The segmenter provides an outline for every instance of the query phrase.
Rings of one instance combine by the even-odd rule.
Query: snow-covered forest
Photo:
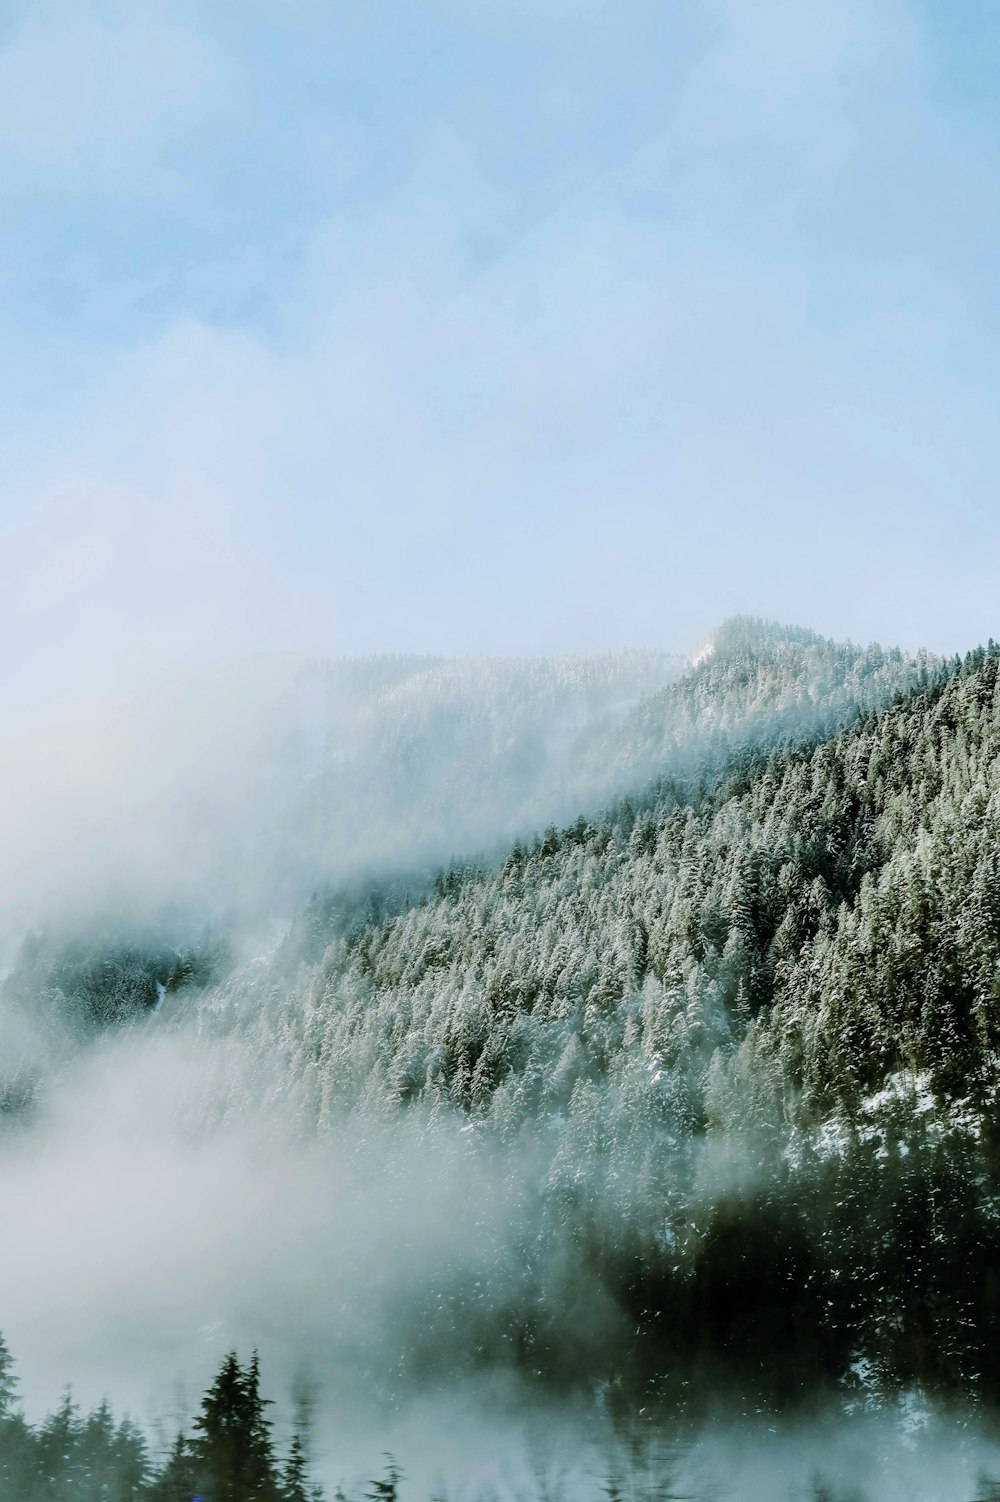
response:
[[[452,1405],[487,1449],[516,1448],[526,1414],[547,1415],[553,1433],[604,1425],[588,1483],[616,1496],[659,1496],[668,1472],[698,1495],[742,1495],[728,1474],[703,1479],[705,1427],[720,1417],[765,1436],[786,1425],[877,1426],[879,1454],[931,1445],[963,1499],[988,1484],[992,1415],[1000,1404],[996,1110],[1000,1086],[1000,650],[992,643],[959,661],[833,644],[805,631],[731,620],[687,664],[652,654],[520,664],[387,661],[293,668],[277,704],[291,717],[264,736],[274,803],[244,811],[257,840],[253,881],[211,913],[170,882],[116,911],[113,880],[24,932],[2,986],[2,1189],[11,1214],[0,1265],[12,1301],[3,1321],[23,1378],[23,1415],[3,1346],[1,1462],[27,1497],[101,1497],[298,1498],[370,1474],[410,1437],[418,1485],[435,1473],[426,1434]],[[821,1462],[798,1438],[789,1495],[828,1495]],[[498,1472],[446,1447],[437,1458],[446,1482],[498,1484]],[[257,1369],[231,1354],[259,1347],[279,1398],[273,1438]],[[225,1401],[256,1440],[223,1443]],[[395,1496],[395,1460],[370,1495]],[[257,1480],[224,1469],[253,1452]],[[834,1453],[831,1487],[853,1473]],[[308,888],[288,920],[281,905]]]

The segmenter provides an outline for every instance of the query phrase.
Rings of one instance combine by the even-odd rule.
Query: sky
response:
[[[543,0],[2,0],[0,25],[0,703],[91,672],[215,654],[522,653],[646,646],[681,649],[736,610],[799,622],[834,636],[960,651],[1000,631],[1000,423],[1000,97],[1000,11],[983,0]]]

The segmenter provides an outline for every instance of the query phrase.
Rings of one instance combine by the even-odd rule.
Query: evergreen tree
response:
[[[87,1479],[81,1462],[80,1445],[82,1427],[78,1408],[68,1388],[58,1408],[44,1420],[35,1437],[37,1480],[40,1496],[53,1502],[63,1497],[72,1496],[82,1491]]]
[[[269,1429],[259,1388],[259,1368],[256,1352],[246,1370],[241,1368],[235,1352],[230,1352],[224,1359],[215,1380],[204,1396],[200,1413],[193,1423],[196,1433],[192,1446],[198,1485],[205,1502],[280,1502]]]
[[[306,1454],[301,1436],[296,1432],[293,1436],[282,1476],[282,1502],[313,1502],[315,1494],[309,1483],[308,1466]]]
[[[14,1361],[5,1338],[0,1332],[0,1497],[16,1497],[27,1494],[29,1486],[33,1483],[36,1469],[34,1436],[17,1407],[17,1395],[18,1381],[14,1373]]]
[[[261,1397],[259,1353],[255,1348],[243,1376],[245,1393],[246,1429],[244,1464],[246,1502],[273,1502],[279,1498],[275,1459],[270,1432],[271,1425],[265,1413],[272,1401]]]
[[[191,1502],[198,1494],[198,1469],[192,1445],[183,1434],[178,1434],[161,1472],[153,1481],[148,1492],[149,1502]]]
[[[18,1381],[14,1373],[14,1361],[5,1337],[0,1331],[0,1422],[8,1419],[12,1416],[16,1403]]]

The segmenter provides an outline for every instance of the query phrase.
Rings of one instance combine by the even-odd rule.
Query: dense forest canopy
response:
[[[992,1410],[1000,1401],[1000,1137],[1000,650],[994,644],[951,662],[828,642],[812,634],[740,619],[726,624],[679,677],[660,685],[650,660],[480,671],[475,712],[466,670],[357,667],[381,683],[362,743],[397,785],[366,803],[357,758],[345,763],[327,735],[298,807],[318,847],[350,816],[396,856],[322,884],[277,945],[250,959],[219,925],[169,933],[167,924],[31,934],[2,990],[6,1035],[32,1040],[3,1059],[6,1118],[14,1135],[44,1115],[69,1059],[110,1039],[191,1039],[222,1062],[225,1090],[204,1105],[204,1124],[278,1120],[303,1144],[363,1142],[387,1184],[421,1160],[453,1180],[478,1233],[457,1257],[412,1259],[404,1280],[373,1295],[398,1356],[379,1380],[385,1401],[399,1404],[409,1386],[506,1371],[539,1396],[600,1391],[694,1422],[724,1397],[738,1412],[807,1410],[824,1401],[856,1414],[934,1400]],[[428,862],[418,827],[466,836],[451,862]],[[545,804],[552,813],[528,836],[523,821]],[[357,1379],[382,1356],[357,1352]]]
[[[404,910],[368,919],[318,899],[244,1004],[238,981],[212,1003],[212,1026],[238,1028],[297,1109],[332,1131],[344,1109],[454,1111],[512,1150],[530,1136],[540,1180],[540,1238],[568,1242],[638,1338],[615,1360],[655,1375],[667,1359],[717,1367],[787,1397],[822,1378],[891,1388],[909,1382],[997,1397],[993,1105],[997,1091],[998,891],[996,866],[1000,708],[994,647],[951,665],[907,664],[883,709],[861,708],[841,730],[772,713],[775,700],[801,701],[804,674],[836,658],[826,644],[776,639],[759,629],[736,631],[673,692],[683,705],[709,699],[706,750],[637,795],[511,849],[505,861],[484,869],[453,866]],[[718,727],[762,700],[770,710],[766,731],[719,746]],[[560,1360],[559,1331],[541,1336],[526,1315],[531,1360]],[[843,651],[827,681],[868,675],[871,662]],[[878,659],[881,684],[901,666]]]

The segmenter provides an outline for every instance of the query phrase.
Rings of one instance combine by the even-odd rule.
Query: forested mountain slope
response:
[[[370,743],[400,780],[373,812],[359,796],[353,816],[389,833],[388,810],[426,791],[393,861],[320,892],[277,950],[218,978],[225,951],[209,933],[195,944],[27,945],[2,994],[7,1015],[40,1004],[84,1019],[76,1040],[127,1021],[137,1038],[177,1034],[212,1055],[215,1085],[203,1104],[184,1097],[185,1131],[268,1111],[305,1141],[370,1142],[361,1156],[385,1154],[385,1186],[424,1159],[460,1183],[476,1224],[453,1258],[419,1260],[373,1300],[368,1347],[353,1358],[367,1381],[391,1342],[398,1371],[449,1375],[509,1363],[534,1379],[652,1384],[678,1398],[735,1387],[769,1402],[803,1397],[830,1383],[866,1402],[911,1384],[1000,1398],[1000,1302],[992,1269],[1000,1253],[992,1122],[996,1067],[998,698],[996,649],[943,665],[744,621],[728,623],[694,667],[663,692],[571,725],[573,776],[560,791],[611,785],[617,793],[562,826],[433,873],[414,865],[411,834],[447,802],[449,757],[472,771],[452,784],[462,809],[487,796],[487,769],[504,766],[502,672],[483,689],[488,712],[468,718],[469,680],[460,673],[454,715],[442,687],[391,718],[399,738]],[[524,724],[552,726],[552,676],[545,676]],[[317,806],[353,800],[326,787],[317,771]],[[562,749],[517,806],[543,794]],[[338,765],[329,739],[316,766]],[[410,692],[406,673],[385,692]],[[652,757],[659,775],[637,780]]]
[[[613,1358],[634,1374],[709,1370],[786,1397],[832,1380],[869,1395],[911,1383],[1000,1399],[998,1262],[1000,1237],[995,1111],[1000,1083],[1000,656],[993,644],[960,662],[916,668],[913,687],[828,736],[816,723],[709,752],[632,797],[512,849],[494,868],[451,867],[423,897],[379,913],[319,900],[269,968],[214,995],[202,1025],[241,1036],[274,1098],[292,1103],[302,1119],[334,1130],[346,1110],[463,1116],[483,1140],[503,1144],[519,1174],[528,1160],[538,1200],[530,1241],[596,1277],[631,1332]],[[539,1275],[550,1324],[525,1308],[512,1317],[538,1366],[560,1361],[561,1329]],[[694,697],[709,674],[755,692],[743,641],[731,655],[713,653],[677,691]]]
[[[84,783],[66,808],[38,810],[37,833],[25,862],[16,862],[5,920],[23,889],[34,921],[0,985],[0,1098],[19,1101],[41,1055],[74,1049],[88,1028],[115,1025],[154,1010],[178,991],[215,980],[228,968],[228,936],[242,953],[302,905],[317,882],[357,880],[434,866],[456,851],[493,847],[589,795],[594,776],[580,752],[596,736],[610,742],[635,706],[678,676],[683,660],[665,653],[639,651],[547,659],[489,660],[396,656],[314,663],[279,663],[223,681],[218,672],[156,686],[156,704],[118,725],[117,743],[126,743],[113,785]],[[40,897],[49,887],[31,879],[31,861],[43,860],[48,837],[73,875],[71,895]],[[0,920],[0,953],[10,936]]]
[[[797,744],[807,737],[827,738],[858,713],[883,708],[894,695],[925,683],[937,664],[931,656],[830,641],[811,631],[747,617],[730,618],[692,653],[691,668],[675,683],[647,696],[611,734],[597,735],[588,753],[594,795],[591,810],[603,799],[644,788],[657,775],[713,766],[739,746]]]
[[[701,1051],[728,1042],[800,984],[798,965],[811,970],[839,907],[868,901],[865,876],[877,873],[896,851],[898,830],[884,823],[892,807],[887,774],[907,789],[910,766],[893,744],[891,769],[882,764],[881,741],[905,718],[910,736],[929,724],[930,706],[965,680],[944,669],[857,653],[813,641],[784,643],[741,634],[735,650],[718,651],[672,690],[673,714],[658,705],[658,722],[677,725],[675,772],[601,813],[512,848],[504,861],[484,870],[453,866],[438,877],[433,892],[380,918],[377,887],[366,909],[342,893],[316,899],[276,959],[273,990],[286,1040],[301,1033],[304,1048],[291,1073],[311,1080],[325,1100],[365,1091],[404,1100],[429,1094],[502,1116],[511,1086],[517,1090],[518,1116],[537,1114],[544,1092],[565,1091],[581,1073],[606,1073],[616,1054],[640,1051],[670,1063],[701,1040]],[[899,705],[879,717],[869,713],[830,740],[809,721],[801,728],[802,704],[815,703],[823,721],[843,716],[849,692],[889,695],[902,678]],[[707,703],[705,741],[683,740]],[[289,968],[302,956],[308,962],[290,985]],[[930,788],[924,775],[910,793],[915,799]],[[827,705],[821,692],[832,681],[839,691]],[[729,730],[740,737],[736,750],[725,747]],[[324,1082],[323,1060],[332,1061],[332,1080]]]
[[[724,754],[735,745],[831,732],[860,709],[876,708],[926,674],[929,659],[829,642],[811,633],[740,617],[725,623],[702,649],[702,659],[692,672],[667,654],[632,652],[590,657],[513,660],[374,659],[370,662],[320,664],[309,670],[296,714],[308,730],[308,766],[280,826],[280,864],[331,878],[414,860],[438,861],[477,852],[641,787],[666,768],[677,770]]]
[[[219,977],[228,926],[249,920],[252,927],[319,883],[334,890],[340,911],[363,890],[382,910],[451,856],[502,854],[509,839],[649,785],[650,773],[706,771],[739,747],[796,743],[805,735],[821,736],[925,680],[934,669],[932,659],[826,641],[812,633],[739,617],[722,625],[686,673],[679,659],[652,651],[518,661],[384,657],[276,671],[258,689],[241,682],[219,698],[223,756],[206,755],[201,776],[149,774],[173,790],[173,802],[161,808],[150,793],[138,815],[135,795],[126,806],[147,862],[158,846],[162,886],[144,880],[132,891],[125,855],[104,901],[106,871],[81,906],[82,918],[43,925],[29,938],[1,992],[7,1008],[24,1004],[69,1021],[110,1023],[154,1008],[163,992]],[[202,737],[211,729],[210,682],[176,711],[175,735],[196,718]],[[114,823],[104,833],[114,861]]]

